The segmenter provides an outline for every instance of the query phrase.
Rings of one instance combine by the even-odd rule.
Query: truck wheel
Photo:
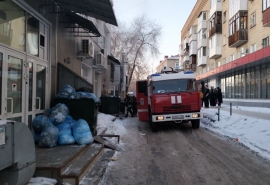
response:
[[[152,131],[153,132],[157,132],[158,128],[157,124],[152,122],[152,115],[150,111],[149,112],[149,121],[150,127]]]
[[[192,128],[197,129],[200,127],[200,119],[196,119],[198,120],[193,120],[191,121],[192,127]]]

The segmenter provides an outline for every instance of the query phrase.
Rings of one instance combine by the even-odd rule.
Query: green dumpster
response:
[[[119,114],[119,107],[120,99],[119,97],[109,96],[103,96],[105,97],[100,97],[100,100],[101,104],[99,108],[99,111],[106,114]]]
[[[97,117],[99,105],[92,99],[85,99],[87,98],[79,99],[72,99],[60,98],[56,98],[54,102],[54,106],[59,103],[65,104],[68,108],[69,110],[69,114],[74,120],[83,119],[87,122],[90,128],[90,129],[94,136],[97,134],[96,128],[97,126]]]

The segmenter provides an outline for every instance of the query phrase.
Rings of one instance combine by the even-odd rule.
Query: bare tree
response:
[[[128,61],[127,72],[129,77],[129,81],[127,83],[127,87],[126,92],[127,92],[132,81],[140,80],[140,77],[147,75],[150,71],[148,62],[147,58],[151,57],[152,58],[156,57],[159,53],[159,42],[161,35],[161,27],[154,22],[149,20],[143,15],[134,19],[130,26],[128,27],[124,24],[122,24],[118,27],[113,29],[112,34],[111,50],[112,54],[118,58],[120,58],[121,54],[125,52],[125,56]]]

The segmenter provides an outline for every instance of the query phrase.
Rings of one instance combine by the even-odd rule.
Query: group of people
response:
[[[134,96],[130,96],[128,93],[126,97],[124,100],[126,108],[125,118],[126,117],[128,117],[128,113],[130,113],[131,117],[133,117],[137,115],[137,109],[136,105],[137,107],[136,97]]]
[[[208,85],[205,85],[204,92],[201,87],[200,91],[201,93],[202,107],[204,106],[205,108],[209,108],[209,103],[211,107],[215,107],[217,105],[220,107],[223,102],[222,93],[220,88],[218,87],[214,88],[212,85],[210,89],[209,89]]]

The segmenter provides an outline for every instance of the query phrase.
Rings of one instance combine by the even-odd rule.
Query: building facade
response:
[[[270,48],[269,44],[270,30],[270,0],[198,0],[189,16],[181,32],[181,43],[179,47],[180,53],[180,69],[191,69],[195,71],[198,81],[207,83],[208,85],[221,88],[223,93],[224,103],[232,103],[235,105],[239,105],[265,107],[270,107]]]
[[[77,89],[83,87],[89,88],[98,98],[103,94],[108,94],[117,88],[119,89],[121,64],[117,59],[110,55],[111,26],[118,26],[114,13],[111,0],[97,1],[70,0],[66,1],[56,0],[44,0],[40,1],[32,0],[4,0],[0,2],[0,80],[1,86],[0,97],[0,120],[6,120],[7,119],[24,122],[30,126],[32,121],[36,115],[41,114],[45,109],[49,108],[59,90],[65,85],[70,85]]]
[[[161,60],[159,64],[156,68],[156,72],[161,72],[162,69],[164,69],[164,67],[171,68],[173,68],[173,70],[179,70],[179,55],[177,55],[173,56],[173,55],[170,57],[166,55],[165,57],[164,55],[164,60]]]

